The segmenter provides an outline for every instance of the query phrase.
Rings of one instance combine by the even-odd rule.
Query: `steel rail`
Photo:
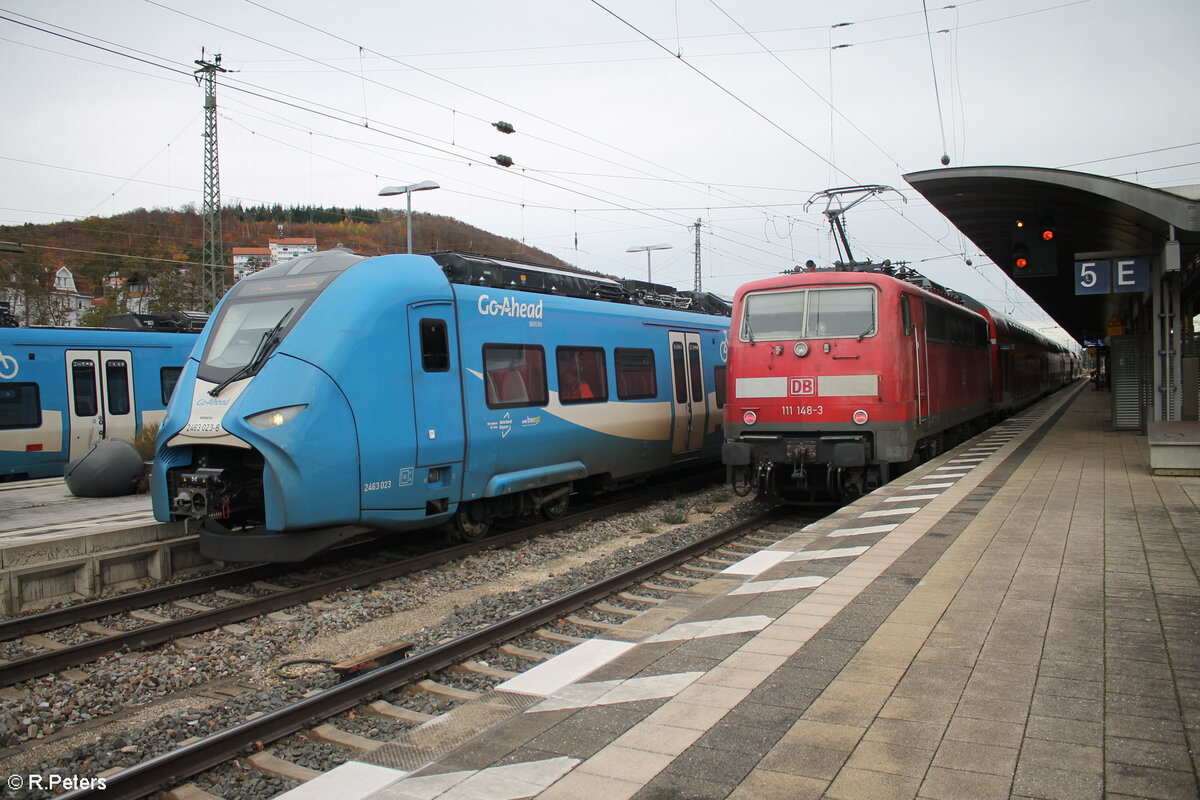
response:
[[[272,742],[317,722],[361,704],[364,700],[395,689],[414,680],[551,621],[689,559],[743,533],[746,529],[762,525],[781,514],[781,507],[774,507],[670,552],[463,636],[334,686],[315,695],[132,766],[105,779],[105,788],[80,789],[62,797],[66,800],[81,800],[85,798],[135,800],[240,755],[248,747]]]
[[[499,533],[477,542],[462,544],[423,555],[407,558],[314,583],[204,611],[194,612],[185,617],[142,626],[134,629],[9,661],[0,666],[0,686],[7,686],[59,670],[83,664],[107,654],[124,649],[139,650],[311,601],[335,591],[354,589],[446,563],[488,550],[508,546],[523,540],[550,533],[644,505],[648,494],[658,494],[661,488],[554,520]]]

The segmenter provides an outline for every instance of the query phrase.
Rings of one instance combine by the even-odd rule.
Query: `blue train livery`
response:
[[[719,458],[728,338],[728,304],[708,294],[670,293],[663,287],[456,253],[364,258],[344,250],[329,250],[256,273],[235,285],[215,312],[185,368],[159,436],[152,491],[157,519],[199,518],[202,552],[218,560],[300,561],[365,528],[403,531],[446,524],[462,539],[482,538],[496,518],[563,515],[571,494],[652,476],[697,460]]]
[[[78,328],[0,328],[0,480],[62,476],[65,466],[102,438],[135,439],[145,425],[160,423],[173,390],[197,338],[197,334]]]

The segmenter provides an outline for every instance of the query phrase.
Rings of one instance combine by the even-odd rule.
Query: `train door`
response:
[[[911,338],[911,345],[914,367],[915,384],[914,388],[917,407],[917,419],[919,425],[925,425],[929,422],[930,408],[929,374],[928,365],[928,353],[923,300],[905,293],[901,295],[901,307],[904,330],[907,337]]]
[[[671,354],[673,389],[673,417],[672,454],[680,454],[701,449],[707,425],[707,413],[706,390],[704,385],[700,335],[692,332],[670,331],[669,336]]]
[[[460,374],[452,304],[447,302],[431,302],[410,305],[408,310],[412,369],[412,384],[417,446],[417,466],[422,467],[463,461],[465,441]]]
[[[68,417],[70,436],[68,459],[72,460],[81,455],[95,442],[105,438],[118,438],[131,441],[136,437],[137,427],[134,403],[131,351],[87,350],[67,350],[65,355],[68,395]]]

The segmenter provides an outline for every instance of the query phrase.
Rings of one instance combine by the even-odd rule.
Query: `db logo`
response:
[[[789,396],[813,396],[816,394],[815,377],[791,377],[789,380]]]

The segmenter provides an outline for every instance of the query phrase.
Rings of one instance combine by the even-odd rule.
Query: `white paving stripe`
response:
[[[986,460],[985,457],[980,456],[978,457],[963,457],[951,459],[947,462],[951,464],[956,463],[962,463],[971,462],[978,463]]]
[[[647,642],[674,641],[760,631],[775,620],[764,615],[681,623],[677,624],[645,640]]]
[[[283,794],[276,796],[275,800],[325,800],[336,797],[355,798],[363,798],[402,780],[410,773],[404,771],[357,761],[349,761],[312,779]]]
[[[407,777],[374,796],[372,800],[518,800],[531,797],[543,791],[564,776],[580,763],[579,759],[562,756],[552,759],[491,767],[481,770],[470,770],[424,776]],[[325,796],[329,798],[353,796],[336,793]]]
[[[658,676],[573,684],[562,688],[546,699],[529,709],[526,713],[575,709],[673,697],[704,675],[704,672],[689,672]]]
[[[855,557],[867,551],[870,546],[862,545],[858,546],[820,550],[801,551],[793,553],[785,560],[789,562],[799,562],[816,560],[833,559],[847,557]],[[893,526],[886,526],[890,530]]]
[[[581,678],[632,648],[634,643],[597,639],[590,639],[498,685],[496,689],[508,692],[546,697]]]
[[[920,491],[935,488],[946,488],[951,487],[955,484],[952,482],[942,482],[944,483],[922,484],[915,484],[907,486],[900,490],[901,492]],[[944,478],[946,476],[932,476],[938,479]]]
[[[826,534],[827,536],[836,537],[840,537],[886,533],[891,531],[897,527],[899,523],[886,524],[867,526],[856,528],[837,529]]]
[[[937,493],[932,494],[912,495],[887,497],[883,499],[882,502],[887,503],[904,502],[927,499],[934,499],[941,495]],[[920,488],[930,488],[927,485]]]
[[[868,511],[859,514],[859,518],[872,518],[888,516],[905,515],[910,515],[921,510],[921,507],[901,507],[903,508],[883,509]]]
[[[751,555],[722,570],[720,574],[743,575],[756,576],[785,560],[794,552],[789,550],[764,550]]]
[[[938,467],[933,471],[957,471],[962,472],[971,468],[963,466],[941,466],[943,467]]]
[[[747,583],[730,591],[730,595],[758,594],[763,593],[815,588],[826,582],[827,578],[818,576],[799,576],[784,579],[757,581]]]

